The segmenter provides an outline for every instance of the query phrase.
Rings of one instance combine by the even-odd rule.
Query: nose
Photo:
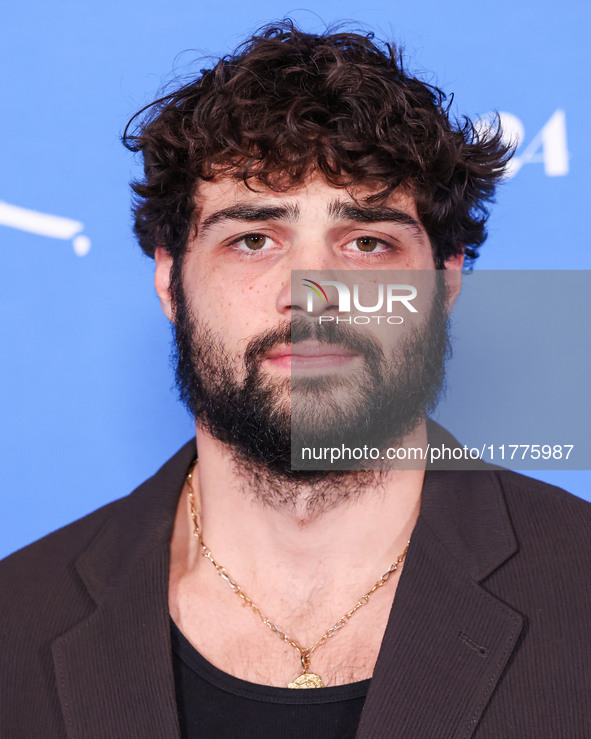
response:
[[[284,271],[282,275],[282,285],[277,297],[277,310],[288,317],[294,317],[296,313],[314,316],[335,312],[339,309],[335,299],[334,291],[329,291],[322,287],[321,282],[338,279],[334,265],[328,257],[316,256],[317,258],[292,260],[288,265],[284,265]]]

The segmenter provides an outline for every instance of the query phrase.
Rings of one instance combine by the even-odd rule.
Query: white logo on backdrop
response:
[[[91,245],[90,239],[82,233],[85,224],[75,220],[55,215],[42,213],[13,205],[0,201],[0,225],[16,228],[24,231],[49,237],[67,240],[72,240],[72,247],[77,256],[84,256],[89,252]]]
[[[523,123],[516,115],[506,112],[499,112],[503,131],[503,137],[506,141],[517,144],[517,152],[510,162],[506,173],[508,177],[513,177],[524,165],[532,163],[543,163],[545,175],[552,177],[568,175],[569,169],[569,155],[567,146],[566,119],[565,110],[557,109],[543,126],[522,150],[522,146],[526,140],[525,129]],[[477,129],[484,130],[490,125],[490,115],[485,115],[476,122]]]

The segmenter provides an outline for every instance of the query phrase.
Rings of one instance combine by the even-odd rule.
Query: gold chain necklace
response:
[[[198,521],[193,488],[193,473],[197,465],[196,461],[187,474],[188,494],[193,525],[193,535],[198,539],[201,549],[201,555],[209,559],[222,579],[226,581],[232,589],[259,617],[262,621],[267,626],[284,641],[296,649],[300,655],[303,672],[292,682],[288,684],[287,688],[319,688],[324,687],[324,683],[319,675],[309,671],[310,656],[314,650],[323,644],[341,628],[345,625],[356,611],[368,602],[372,594],[386,583],[390,577],[398,568],[407,553],[410,541],[397,559],[368,592],[361,597],[352,609],[343,616],[330,628],[310,647],[303,647],[287,635],[269,620],[230,576],[222,565],[215,561],[210,549],[204,543]]]

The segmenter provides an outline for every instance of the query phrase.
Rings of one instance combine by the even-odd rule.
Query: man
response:
[[[157,102],[153,111],[125,141],[144,155],[146,180],[136,184],[136,233],[145,252],[156,259],[155,285],[164,312],[175,326],[180,394],[197,421],[194,438],[134,493],[18,552],[2,563],[2,736],[13,737],[486,737],[581,737],[591,735],[588,621],[591,590],[588,583],[590,506],[558,489],[494,468],[446,472],[417,468],[295,469],[292,464],[293,418],[302,433],[329,440],[342,426],[366,429],[382,442],[425,449],[436,438],[456,442],[425,418],[439,391],[447,345],[445,323],[459,289],[461,270],[485,239],[486,208],[510,153],[497,130],[479,136],[468,123],[460,130],[450,122],[441,92],[406,74],[394,50],[353,34],[309,35],[287,24],[265,29],[197,79]],[[307,312],[306,287],[290,277],[296,270],[365,274],[394,270],[428,277],[415,330],[390,347],[382,334],[312,319],[336,314],[334,302]]]

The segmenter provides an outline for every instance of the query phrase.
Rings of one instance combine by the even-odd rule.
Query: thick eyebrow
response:
[[[291,222],[296,221],[301,213],[297,204],[290,204],[273,206],[266,205],[238,204],[217,211],[208,216],[198,228],[198,236],[201,237],[210,229],[215,225],[223,221],[228,220],[247,222],[254,222],[274,220],[281,220]]]
[[[406,212],[393,207],[379,206],[366,206],[343,202],[339,200],[334,200],[329,204],[328,211],[329,217],[333,220],[350,220],[361,223],[394,222],[409,227],[421,241],[424,237],[424,230],[419,221]]]

